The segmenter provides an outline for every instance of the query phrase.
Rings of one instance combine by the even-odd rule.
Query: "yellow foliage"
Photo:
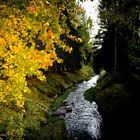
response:
[[[54,43],[69,51],[68,47],[65,43],[60,40],[60,33],[64,32],[59,23],[59,9],[55,6],[50,4],[46,9],[46,3],[41,0],[38,4],[31,0],[28,5],[21,5],[25,8],[21,9],[13,4],[8,4],[13,1],[5,3],[0,2],[0,7],[1,11],[0,16],[1,21],[0,22],[0,105],[21,110],[22,114],[19,114],[19,119],[22,124],[22,119],[24,114],[22,110],[24,110],[25,98],[24,94],[29,94],[30,90],[27,86],[27,77],[36,76],[41,80],[45,80],[45,76],[43,74],[40,69],[46,70],[53,65],[54,61],[62,62],[62,60],[58,58],[55,49]],[[10,128],[10,124],[8,130],[6,134],[9,137],[15,137],[14,135],[17,131],[17,138],[21,139],[23,134],[23,124],[15,130],[14,128]],[[43,50],[39,50],[36,45],[36,40],[40,40],[44,46],[46,46]],[[3,120],[2,116],[0,116],[0,120]],[[54,31],[53,29],[58,29]],[[1,107],[0,110],[1,112]]]

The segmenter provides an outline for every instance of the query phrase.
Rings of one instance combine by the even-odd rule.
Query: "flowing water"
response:
[[[93,77],[88,81],[84,81],[83,83],[77,85],[75,91],[69,93],[69,95],[65,101],[64,100],[64,105],[58,109],[58,112],[62,114],[63,114],[63,118],[65,122],[66,128],[71,138],[71,139],[76,140],[98,140],[100,137],[100,128],[102,120],[102,119],[98,111],[98,107],[96,103],[94,102],[92,102],[92,103],[84,99],[84,92],[91,87],[93,87],[96,85],[97,79],[100,77],[97,75]]]

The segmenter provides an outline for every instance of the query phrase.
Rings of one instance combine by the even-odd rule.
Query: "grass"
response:
[[[51,106],[50,109],[51,107],[51,111],[55,111],[61,106],[63,102],[67,97],[70,92],[71,91],[75,89],[73,88],[71,88],[69,89],[62,94],[62,95],[57,98],[56,97],[56,101],[55,99]]]
[[[19,120],[20,116],[20,114],[19,110],[13,110],[13,108],[3,107],[2,106],[3,110],[0,114],[5,120],[0,121],[0,134],[2,133],[6,133],[7,129],[7,123],[14,115],[13,119],[12,124],[9,125],[12,130],[17,128],[21,125],[24,125],[25,132],[24,134],[24,138],[25,140],[29,140],[33,139],[35,140],[39,139],[45,140],[43,139],[51,140],[53,139],[58,140],[67,139],[68,137],[63,120],[57,117],[52,117],[50,112],[52,112],[58,109],[62,104],[63,100],[65,100],[67,97],[70,91],[73,90],[74,85],[78,83],[88,79],[92,74],[93,76],[93,72],[90,67],[84,66],[85,67],[73,73],[68,72],[54,73],[48,72],[46,75],[47,79],[46,82],[43,82],[34,77],[29,79],[28,80],[28,87],[29,87],[31,91],[29,94],[25,95],[26,99],[25,104],[25,109],[24,116],[22,122],[24,124],[21,124]],[[16,132],[13,134],[15,135],[18,133]]]
[[[47,80],[47,82],[43,82],[35,78],[29,79],[28,81],[28,85],[31,90],[32,91],[30,95],[31,99],[33,99],[40,102],[40,104],[42,104],[46,105],[46,107],[50,107],[49,106],[53,107],[53,109],[58,108],[58,106],[60,106],[63,100],[67,97],[68,93],[69,92],[64,92],[67,90],[77,83],[81,82],[82,81],[87,80],[92,74],[93,76],[93,71],[90,67],[86,66],[83,66],[80,70],[75,72],[75,73],[66,72],[56,73],[51,73],[51,72],[46,74]],[[42,100],[42,103],[41,102]]]
[[[27,108],[26,119],[31,123],[27,123],[30,125],[26,125],[26,139],[29,139],[29,137],[33,139],[37,139],[38,138],[44,140],[42,139],[52,140],[50,139],[60,140],[64,138],[67,139],[67,133],[64,126],[64,122],[60,118],[49,115],[49,112],[52,112],[57,110],[62,104],[63,100],[65,100],[67,97],[70,91],[73,90],[74,85],[82,81],[87,80],[92,74],[93,76],[93,70],[91,73],[91,68],[87,67],[85,67],[74,73],[66,72],[56,73],[52,73],[50,72],[46,74],[47,80],[46,82],[43,82],[35,78],[30,79],[29,78],[28,83],[29,88],[30,86],[31,92],[29,95],[29,97],[32,101],[29,102]],[[38,103],[40,106],[48,108],[48,112],[46,117],[44,116],[45,114],[44,110],[40,108],[42,107],[37,106]],[[34,111],[33,107],[34,108],[36,109]]]

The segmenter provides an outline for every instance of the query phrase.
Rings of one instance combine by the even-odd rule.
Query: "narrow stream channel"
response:
[[[102,120],[102,118],[99,112],[98,111],[98,107],[96,103],[94,102],[90,103],[90,102],[84,99],[84,92],[88,89],[95,86],[99,76],[97,75],[93,77],[88,81],[84,81],[83,83],[77,85],[75,90],[72,92],[70,92],[67,98],[64,102],[64,106],[60,107],[58,110],[59,113],[64,114],[63,117],[63,118],[65,122],[66,128],[72,140],[98,140],[100,137],[100,128]]]

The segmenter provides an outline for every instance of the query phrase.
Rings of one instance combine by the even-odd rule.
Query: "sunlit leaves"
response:
[[[19,116],[20,123],[22,124],[22,118],[24,114],[22,110],[24,110],[25,98],[25,94],[29,94],[30,90],[27,86],[27,77],[37,76],[41,81],[46,79],[42,72],[40,69],[48,70],[49,67],[53,66],[54,61],[63,62],[59,57],[58,59],[55,49],[55,45],[63,46],[64,50],[69,48],[65,43],[60,40],[60,35],[62,31],[61,27],[59,24],[59,12],[55,5],[47,5],[43,1],[40,3],[34,3],[34,1],[30,1],[28,5],[23,3],[22,9],[19,8],[13,3],[12,7],[9,6],[12,1],[9,1],[9,3],[4,3],[0,5],[1,12],[0,15],[1,22],[0,23],[1,30],[0,31],[0,67],[1,65],[0,72],[0,104],[9,108],[12,108],[16,110],[20,110]],[[15,132],[18,138],[22,137],[23,132],[23,128],[21,124],[17,129],[12,128],[8,124],[7,130],[7,134],[6,132],[7,137],[15,137]],[[40,41],[39,48],[36,45],[38,41]],[[5,122],[3,117],[1,114],[0,119]],[[9,124],[10,123],[14,122],[11,120],[9,120]],[[39,49],[44,46],[46,46],[42,49]]]
[[[30,13],[36,13],[37,11],[36,7],[34,5],[30,5],[27,9]]]
[[[15,138],[21,139],[24,132],[23,116],[25,109],[25,95],[29,94],[30,90],[27,85],[27,78],[34,76],[41,80],[45,80],[46,78],[41,70],[42,68],[46,71],[53,66],[54,62],[62,63],[64,61],[56,55],[56,46],[67,52],[72,53],[73,48],[60,39],[60,34],[66,34],[68,38],[72,40],[77,42],[81,42],[81,39],[77,37],[70,34],[70,30],[66,22],[68,17],[62,12],[67,9],[72,26],[76,29],[78,25],[78,20],[76,17],[79,11],[73,0],[70,4],[64,1],[60,6],[56,1],[55,5],[44,0],[36,1],[38,0],[23,1],[15,0],[11,0],[6,2],[0,2],[0,50],[0,106],[1,104],[0,113],[4,107],[14,111],[8,119],[4,113],[0,115],[0,119],[7,127],[7,131],[5,135],[9,138]],[[18,127],[13,127],[16,120],[19,120]],[[18,112],[17,114],[14,112]]]

